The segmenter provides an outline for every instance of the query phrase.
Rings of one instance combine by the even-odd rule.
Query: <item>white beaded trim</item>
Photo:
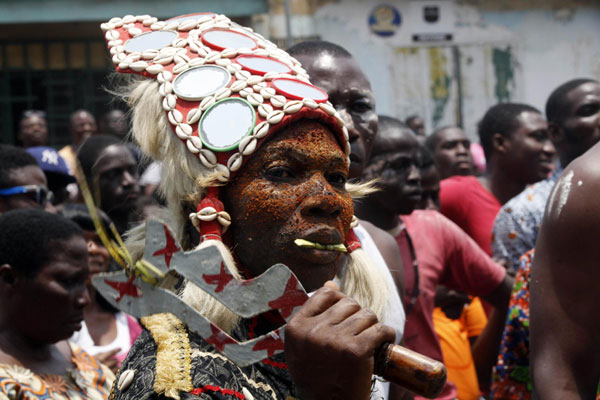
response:
[[[259,34],[230,21],[225,15],[202,15],[195,19],[180,21],[161,21],[148,15],[115,17],[101,25],[108,43],[113,62],[119,69],[145,73],[156,76],[164,109],[177,137],[183,141],[190,152],[196,155],[205,167],[219,172],[218,180],[227,182],[231,174],[240,168],[244,157],[251,155],[257,148],[259,140],[267,135],[271,126],[280,123],[285,115],[297,113],[304,107],[311,109],[319,108],[337,120],[347,142],[348,134],[341,118],[330,102],[319,103],[312,99],[292,100],[278,93],[268,82],[278,78],[289,78],[309,83],[308,75],[298,61]],[[215,153],[204,146],[201,139],[194,132],[194,125],[198,124],[204,112],[218,101],[230,97],[232,93],[237,93],[251,104],[265,120],[256,124],[251,134],[240,141],[236,152],[230,156],[225,165],[219,164]],[[190,68],[207,64],[218,65],[226,69],[234,78],[229,85],[204,98],[184,116],[177,108],[178,97],[173,88],[174,77]],[[226,48],[219,52],[202,43],[201,33],[213,28],[225,28],[251,37],[258,45],[257,49],[241,48]],[[124,44],[129,40],[145,33],[160,30],[187,33],[187,38],[179,36],[168,45],[159,49],[148,49],[142,52],[126,52]],[[289,67],[292,73],[267,72],[263,75],[254,75],[233,60],[240,55],[253,55],[273,58]],[[198,56],[191,58],[187,53],[187,49]],[[349,156],[349,143],[343,148]],[[172,66],[172,72],[164,69],[168,66]]]

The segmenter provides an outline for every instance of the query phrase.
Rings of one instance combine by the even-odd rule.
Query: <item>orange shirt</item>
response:
[[[476,400],[480,398],[480,393],[469,338],[479,335],[487,323],[487,319],[479,298],[473,298],[470,304],[466,306],[460,318],[455,320],[449,319],[439,306],[435,308],[433,314],[434,327],[439,339],[445,364],[448,372],[448,380],[454,383],[457,389],[459,400]]]

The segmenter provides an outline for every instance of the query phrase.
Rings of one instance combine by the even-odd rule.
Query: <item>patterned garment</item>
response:
[[[296,400],[295,387],[286,365],[283,352],[260,362],[247,367],[240,367],[222,355],[195,333],[188,331],[181,322],[171,314],[165,313],[143,318],[142,323],[145,328],[122,364],[111,398],[118,400],[176,399],[185,400],[199,399],[223,400]],[[233,335],[238,338],[259,336],[267,325],[253,319],[239,325]],[[125,383],[127,374],[132,378]]]
[[[73,355],[72,360],[77,369],[69,371],[66,376],[56,375],[37,375],[30,370],[21,366],[0,364],[0,400],[107,400],[115,377],[109,369],[97,361],[77,345],[70,343],[71,349]]]
[[[516,277],[509,305],[506,325],[503,334],[497,364],[493,369],[491,399],[530,399],[532,387],[530,375],[529,350],[529,288],[531,268],[535,250],[530,250],[521,257],[521,265]]]
[[[520,263],[519,259],[526,252],[535,247],[535,243],[538,235],[546,204],[553,187],[563,170],[558,162],[555,168],[548,178],[529,186],[518,195],[513,198],[502,207],[495,220],[492,239],[492,254],[495,259],[508,261],[508,270],[514,274],[519,268]]]

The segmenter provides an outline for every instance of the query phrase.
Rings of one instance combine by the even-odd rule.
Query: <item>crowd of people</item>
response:
[[[20,146],[0,145],[0,399],[101,399],[178,398],[421,399],[401,386],[374,378],[374,356],[383,342],[395,342],[445,364],[449,377],[438,399],[600,399],[600,318],[595,306],[600,303],[597,235],[600,231],[600,144],[600,83],[593,79],[572,79],[553,90],[543,112],[528,104],[502,103],[489,108],[478,124],[479,144],[473,144],[460,126],[444,126],[427,133],[422,118],[412,115],[403,120],[377,114],[375,95],[357,60],[342,47],[325,41],[308,41],[286,51],[302,64],[312,83],[326,92],[340,122],[319,108],[286,116],[285,123],[272,123],[265,139],[244,155],[244,163],[214,189],[211,172],[171,129],[155,81],[141,80],[125,96],[131,114],[116,109],[96,120],[88,110],[77,110],[71,115],[71,143],[58,151],[50,147],[44,111],[25,111],[16,134]],[[118,309],[91,285],[91,276],[119,269],[95,228],[92,212],[83,204],[81,178],[87,183],[104,226],[114,225],[119,235],[140,241],[136,226],[153,217],[166,221],[184,251],[218,241],[226,265],[236,277],[254,278],[278,262],[289,266],[312,297],[287,321],[283,354],[272,355],[264,362],[242,367],[218,353],[219,349],[170,313],[136,319]],[[253,338],[285,323],[280,314],[240,321],[191,284],[169,288],[235,338]],[[229,224],[205,234],[203,220],[188,219],[207,198],[228,212]],[[300,248],[292,243],[299,237],[323,245],[345,244],[349,252]]]

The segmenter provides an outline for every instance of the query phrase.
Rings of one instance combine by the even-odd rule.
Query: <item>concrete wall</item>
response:
[[[388,37],[381,37],[372,33],[367,22],[370,12],[380,3],[351,0],[341,0],[320,6],[314,15],[317,32],[322,38],[342,45],[355,55],[370,79],[377,98],[378,113],[403,118],[415,112],[425,117],[428,131],[446,124],[462,124],[472,139],[476,138],[476,124],[488,107],[500,101],[513,101],[529,103],[543,110],[546,98],[557,85],[575,77],[589,77],[600,79],[600,3],[575,1],[529,2],[506,0],[464,0],[412,1],[390,0],[382,3],[394,6],[402,16],[402,22],[394,34]],[[422,6],[429,3],[440,5],[442,26],[453,35],[453,41],[437,43],[415,43],[411,35],[422,30]],[[530,8],[523,4],[534,4]]]

